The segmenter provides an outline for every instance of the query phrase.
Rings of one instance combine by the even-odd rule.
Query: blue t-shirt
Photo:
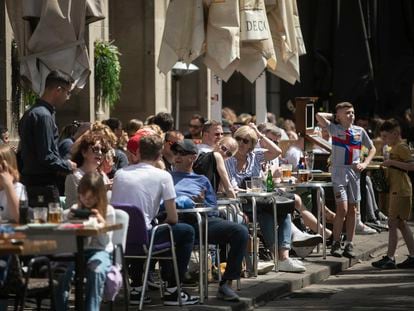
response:
[[[171,174],[173,178],[175,189],[177,196],[187,196],[191,198],[200,195],[200,193],[204,191],[205,199],[203,203],[208,207],[217,207],[217,199],[214,190],[207,177],[193,173],[177,172],[172,172]]]

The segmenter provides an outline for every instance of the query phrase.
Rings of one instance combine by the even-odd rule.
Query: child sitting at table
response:
[[[107,273],[111,265],[111,254],[113,249],[112,238],[112,232],[108,232],[91,238],[86,241],[84,254],[87,265],[87,270],[86,275],[87,279],[86,288],[86,310],[99,310],[104,288]],[[74,210],[79,209],[86,209],[90,210],[92,216],[95,216],[98,224],[115,224],[115,211],[113,207],[108,204],[105,185],[101,175],[97,172],[92,172],[84,175],[80,181],[78,188],[78,204],[73,205],[69,214],[69,218],[74,216]],[[57,305],[62,306],[63,310],[67,310],[70,282],[74,274],[74,265],[72,264],[68,269],[58,289]]]
[[[3,209],[0,213],[0,220],[4,220],[19,223],[19,198],[26,199],[26,196],[24,191],[24,187],[19,181],[19,175],[17,167],[16,155],[12,149],[7,145],[0,145],[0,205]]]

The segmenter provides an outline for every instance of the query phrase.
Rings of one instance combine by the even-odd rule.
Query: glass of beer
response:
[[[283,164],[281,165],[282,175],[282,181],[286,182],[290,180],[292,176],[292,164]]]
[[[45,207],[37,207],[33,209],[33,213],[34,223],[38,224],[42,224],[47,223],[48,217],[48,209]]]
[[[62,221],[62,210],[59,203],[49,203],[49,222],[52,223],[58,224],[59,223]]]
[[[313,178],[310,170],[302,170],[302,169],[298,171],[298,179],[300,183],[306,183],[311,181],[312,179]]]

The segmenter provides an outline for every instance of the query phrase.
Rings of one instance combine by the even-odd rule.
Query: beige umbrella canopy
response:
[[[303,43],[296,3],[296,0],[199,0],[195,1],[181,0],[171,0],[168,8],[163,38],[158,61],[158,68],[166,74],[178,60],[188,64],[199,56],[203,56],[205,65],[226,82],[235,71],[242,73],[249,81],[254,82],[266,68],[280,77],[293,84],[299,80],[299,56],[306,52]]]
[[[89,73],[89,59],[84,39],[85,23],[93,22],[104,18],[103,11],[103,0],[33,0],[29,1],[17,0],[6,0],[7,9],[18,46],[20,61],[20,72],[26,83],[39,95],[43,94],[45,79],[51,70],[59,69],[71,75],[75,79],[75,88],[82,88],[86,84]]]

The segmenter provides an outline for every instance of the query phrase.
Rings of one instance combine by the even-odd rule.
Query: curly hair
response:
[[[103,153],[109,152],[107,151],[112,148],[111,144],[106,140],[104,136],[98,133],[90,133],[83,136],[82,137],[77,149],[76,150],[73,154],[72,156],[72,160],[76,163],[78,167],[82,166],[84,162],[83,152],[86,152],[90,147],[95,145],[98,142],[100,142],[102,146]]]

